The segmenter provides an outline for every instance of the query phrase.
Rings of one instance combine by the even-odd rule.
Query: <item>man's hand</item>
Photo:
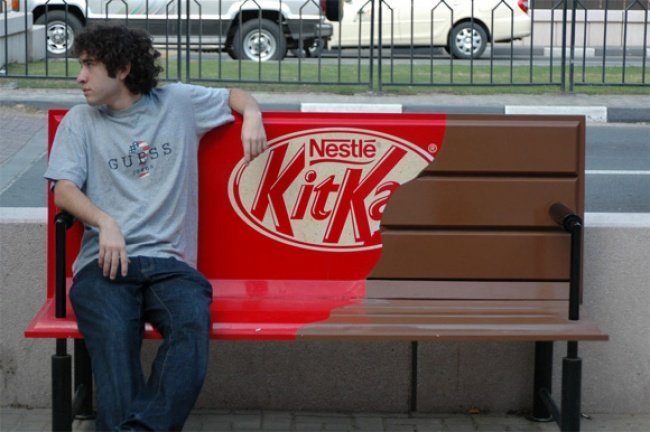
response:
[[[251,161],[265,150],[268,145],[260,109],[255,99],[249,93],[235,88],[230,90],[229,104],[231,108],[243,116],[243,123],[241,136],[244,154],[244,159],[246,163]]]
[[[244,111],[243,118],[243,122],[241,136],[244,153],[244,158],[246,163],[250,162],[267,148],[268,144],[266,138],[266,134],[263,123],[261,114],[258,110]]]
[[[112,281],[116,278],[119,267],[121,270],[121,274],[124,278],[128,272],[128,258],[125,240],[118,224],[109,215],[101,218],[98,224],[99,232],[99,253],[98,264],[103,270],[104,277],[109,277]]]

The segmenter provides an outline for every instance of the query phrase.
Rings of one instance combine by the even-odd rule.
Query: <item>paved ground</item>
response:
[[[558,427],[553,423],[534,423],[521,416],[513,415],[471,414],[418,414],[414,415],[361,413],[346,414],[267,411],[240,411],[236,412],[216,411],[196,411],[191,416],[186,425],[185,431],[209,431],[213,432],[230,431],[286,432],[301,431],[325,431],[338,432],[357,431],[380,432],[426,432],[443,431],[454,432],[477,431],[490,432],[513,431],[558,431]],[[650,415],[597,414],[582,420],[582,430],[586,432],[594,431],[607,432],[650,432]],[[33,432],[50,430],[50,414],[49,410],[2,409],[0,419],[0,430],[4,432],[23,431]],[[75,421],[74,431],[84,431],[93,430],[93,421]]]

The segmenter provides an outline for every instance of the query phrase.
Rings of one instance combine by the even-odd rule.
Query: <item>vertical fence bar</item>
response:
[[[568,17],[567,14],[568,0],[563,0],[563,8],[562,31],[561,54],[561,89],[563,93],[566,92],[566,59],[567,37],[567,21]]]
[[[177,0],[177,28],[176,47],[177,51],[176,55],[177,59],[177,79],[182,80],[182,54],[181,50],[182,44],[182,32],[181,28],[182,24],[181,11],[182,9],[181,0]]]
[[[583,84],[587,80],[586,75],[587,67],[586,63],[587,55],[587,48],[588,34],[587,30],[588,22],[588,9],[578,1],[578,3],[581,7],[584,13],[583,18],[583,46],[582,69],[582,80]]]
[[[375,4],[375,0],[371,0],[371,26],[370,47],[370,51],[369,55],[370,59],[370,82],[371,80],[370,90],[372,91],[374,87],[374,52],[375,20],[376,15]],[[378,73],[378,91],[382,92],[382,86],[381,47],[382,32],[381,17],[381,2],[384,0],[377,0],[379,4],[379,26],[378,30],[379,46],[378,44],[379,58],[377,67]]]
[[[576,18],[577,0],[573,0],[572,3],[571,33],[570,34],[570,53],[569,76],[569,92],[572,93],[574,92],[574,87],[575,79],[574,75],[575,71],[574,69],[575,57],[575,44],[576,22]]]
[[[471,25],[470,32],[471,36],[470,49],[470,68],[469,74],[470,84],[474,84],[474,55],[473,57],[474,49],[474,42],[475,20],[475,0],[471,0]]]
[[[607,35],[609,4],[609,0],[605,0],[604,22],[603,27],[603,44],[602,67],[602,81],[603,85],[606,81],[606,69],[607,47]]]
[[[642,61],[641,80],[642,84],[646,84],[646,77],[647,57],[646,53],[648,52],[648,45],[647,41],[648,35],[648,25],[644,26],[643,38],[642,53],[641,51]],[[644,22],[648,24],[648,7],[646,6],[644,10]]]
[[[5,73],[3,74],[8,75],[8,68],[9,64],[8,60],[9,56],[8,43],[9,38],[8,27],[8,13],[6,4],[5,0],[0,1],[0,13],[2,13],[4,18],[4,35],[5,35],[3,44],[4,54],[4,60],[0,57],[0,68],[4,67]],[[27,27],[25,24],[25,33],[27,33]],[[27,50],[26,48],[25,53],[27,56]],[[27,43],[25,47],[27,48]]]
[[[533,51],[535,31],[534,32],[535,26],[534,27],[535,19],[535,0],[531,0],[530,7],[529,9],[531,20],[530,47],[529,54],[529,84],[533,84],[534,76],[533,72],[534,68],[534,64],[533,59],[534,51]]]
[[[185,47],[186,51],[185,55],[186,59],[185,63],[185,82],[189,83],[191,80],[191,52],[190,48],[191,28],[191,21],[190,17],[191,9],[190,5],[192,0],[184,0],[186,8],[186,40]],[[181,31],[179,27],[179,35]]]

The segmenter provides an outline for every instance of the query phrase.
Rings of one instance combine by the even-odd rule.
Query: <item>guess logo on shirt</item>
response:
[[[167,156],[172,155],[173,151],[170,143],[163,143],[160,147],[154,146],[150,146],[146,141],[138,140],[131,143],[128,149],[128,154],[119,158],[112,158],[108,160],[108,165],[111,170],[131,171],[133,177],[142,178],[147,177],[155,167],[155,160],[162,156]]]

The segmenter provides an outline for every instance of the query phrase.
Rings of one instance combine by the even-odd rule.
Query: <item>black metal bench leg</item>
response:
[[[581,383],[582,361],[578,356],[578,343],[571,340],[568,344],[568,354],[563,360],[562,383],[562,411],[560,426],[562,431],[569,432],[580,431],[581,411]]]
[[[89,420],[94,418],[95,414],[93,408],[93,384],[92,369],[88,352],[83,339],[75,339],[74,344],[74,381],[75,395],[73,409],[74,418],[81,420]]]
[[[72,384],[71,368],[72,362],[71,356],[67,352],[67,343],[65,339],[56,339],[56,354],[52,356],[52,431],[72,431],[72,396],[71,392]]]
[[[412,341],[411,344],[411,392],[409,404],[409,408],[411,413],[417,412],[418,408],[418,357],[419,345],[417,341]]]
[[[541,422],[548,422],[553,421],[553,417],[541,392],[545,392],[550,395],[552,390],[553,354],[553,341],[548,342],[535,342],[535,359],[534,382],[533,407],[533,412],[530,420]]]

